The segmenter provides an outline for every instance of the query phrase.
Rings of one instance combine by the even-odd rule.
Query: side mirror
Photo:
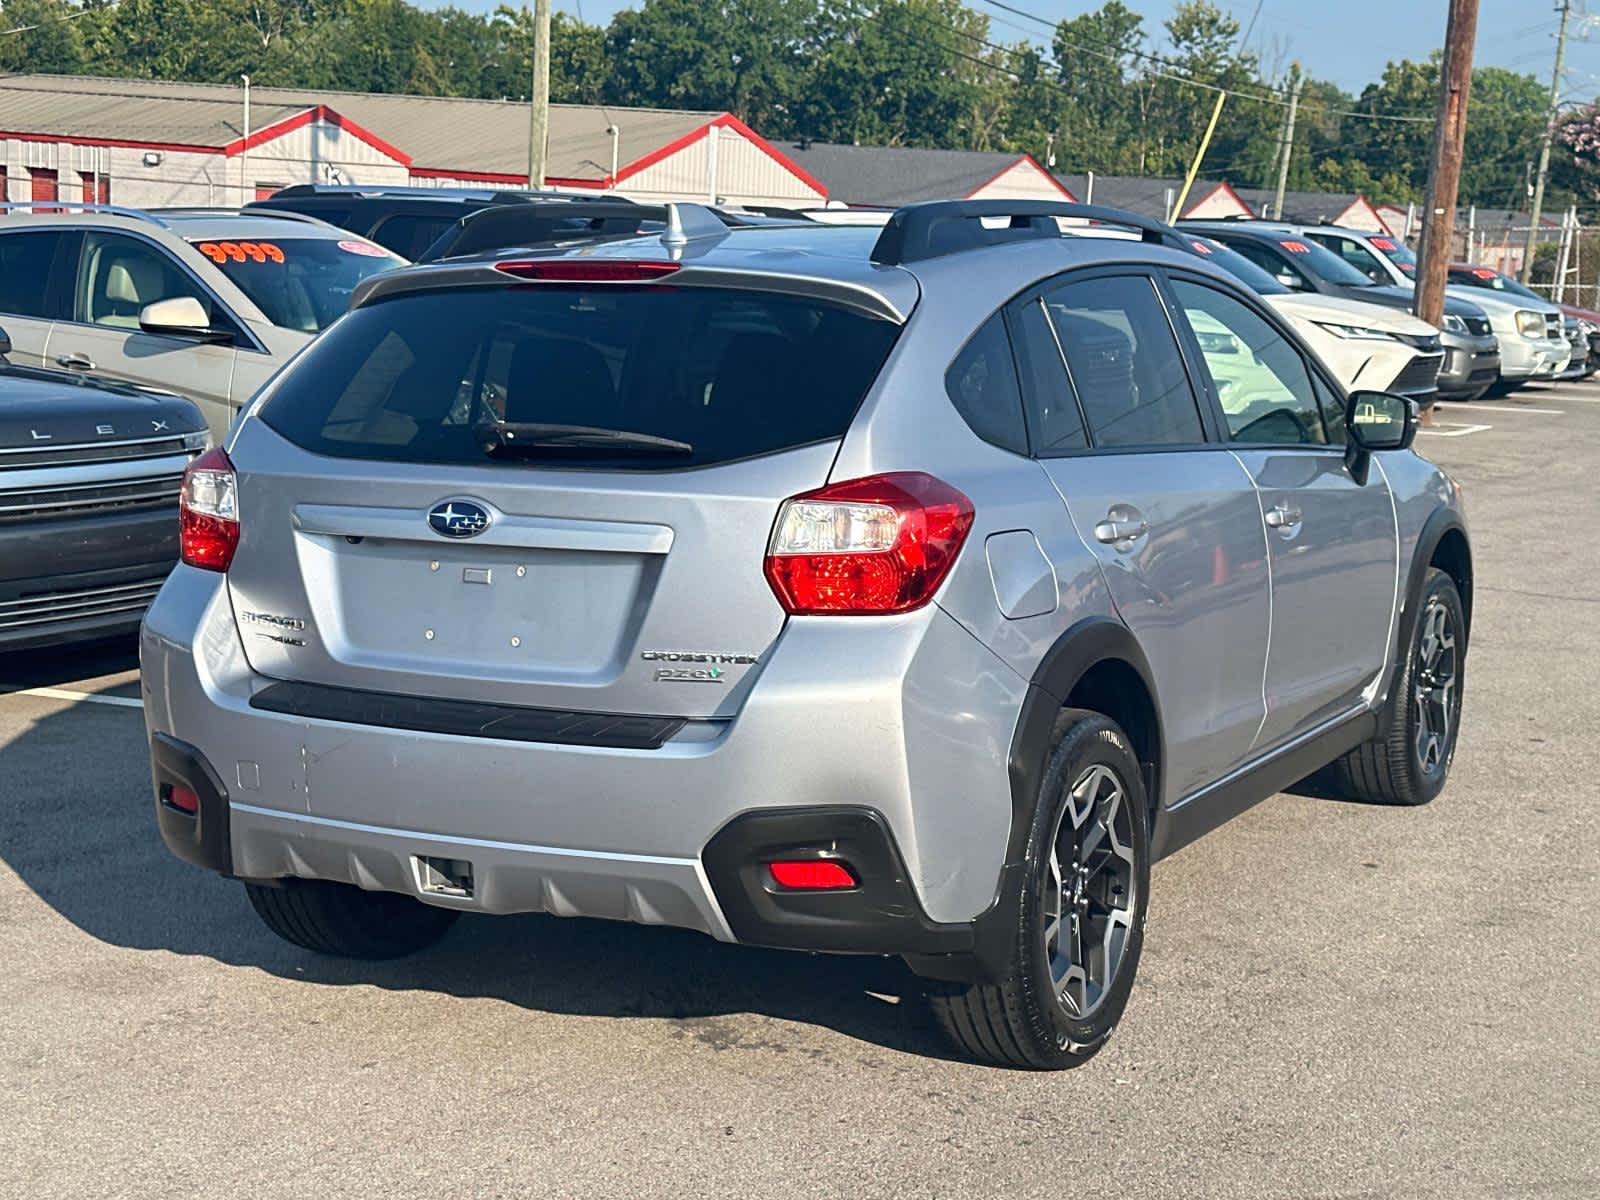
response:
[[[1306,290],[1306,286],[1300,275],[1287,271],[1278,273],[1275,277],[1278,282],[1292,291],[1298,292]]]
[[[209,341],[227,340],[230,334],[212,329],[209,316],[203,305],[192,296],[180,296],[153,302],[143,307],[139,315],[140,330],[148,333],[187,337]]]
[[[6,361],[6,356],[12,351],[12,345],[9,336],[3,328],[0,328],[0,362]]]
[[[1347,433],[1347,463],[1357,482],[1365,484],[1372,452],[1409,449],[1416,435],[1419,421],[1418,404],[1410,398],[1378,391],[1362,390],[1350,393],[1346,404],[1345,421]]]

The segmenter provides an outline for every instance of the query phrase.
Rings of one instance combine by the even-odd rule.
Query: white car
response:
[[[1458,284],[1447,286],[1447,294],[1465,299],[1484,310],[1500,343],[1500,391],[1508,391],[1531,380],[1551,379],[1565,371],[1574,349],[1564,330],[1564,317],[1559,307],[1545,300],[1464,287]],[[1308,240],[1319,243],[1378,283],[1414,288],[1415,256],[1404,243],[1392,237],[1334,226],[1304,226],[1296,231]]]
[[[1241,254],[1208,237],[1179,233],[1192,250],[1243,281],[1292,323],[1305,342],[1330,368],[1347,390],[1366,389],[1394,392],[1423,400],[1432,397],[1443,358],[1438,329],[1416,317],[1393,307],[1319,293],[1292,291]]]
[[[224,211],[169,210],[154,212],[64,203],[34,212],[29,205],[9,205],[0,217],[0,321],[11,336],[15,364],[62,369],[129,384],[178,392],[197,402],[214,436],[221,438],[236,412],[258,387],[346,310],[352,292],[363,279],[406,262],[387,250],[312,218],[256,216]]]

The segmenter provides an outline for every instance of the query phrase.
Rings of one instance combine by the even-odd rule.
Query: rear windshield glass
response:
[[[412,292],[358,309],[301,355],[260,411],[267,424],[308,451],[340,457],[430,463],[499,463],[657,470],[735,460],[843,436],[895,339],[899,326],[811,300],[756,291],[661,286],[544,286]],[[573,429],[637,435],[608,447]],[[518,437],[514,451],[502,435],[509,429]]]
[[[353,236],[349,238],[195,239],[192,244],[212,261],[276,326],[309,333],[320,332],[346,311],[353,289],[366,277],[404,264],[404,260],[369,242]]]

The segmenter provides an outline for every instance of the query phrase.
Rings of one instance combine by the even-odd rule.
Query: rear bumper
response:
[[[146,619],[141,648],[149,730],[186,743],[226,788],[228,861],[201,863],[246,879],[316,878],[411,894],[431,904],[492,913],[537,911],[683,926],[723,939],[808,949],[915,954],[957,953],[971,942],[971,920],[992,905],[1012,817],[1006,754],[1025,690],[1024,682],[935,605],[901,618],[793,621],[770,651],[738,717],[726,722],[694,721],[655,749],[501,740],[331,721],[251,707],[251,697],[274,682],[249,671],[219,576],[179,566]],[[762,884],[761,857],[777,842],[819,852],[844,847],[864,886],[825,897],[774,896]],[[474,886],[468,896],[430,893],[418,869],[423,857],[470,862]],[[948,705],[951,679],[964,680],[961,705]]]

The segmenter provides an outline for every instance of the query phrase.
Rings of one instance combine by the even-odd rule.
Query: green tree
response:
[[[807,92],[814,57],[812,39],[819,17],[816,0],[645,0],[640,8],[618,11],[606,34],[606,54],[611,66],[606,98],[618,103],[675,108],[730,110],[769,136],[789,136],[797,132],[793,115],[797,99]]]

